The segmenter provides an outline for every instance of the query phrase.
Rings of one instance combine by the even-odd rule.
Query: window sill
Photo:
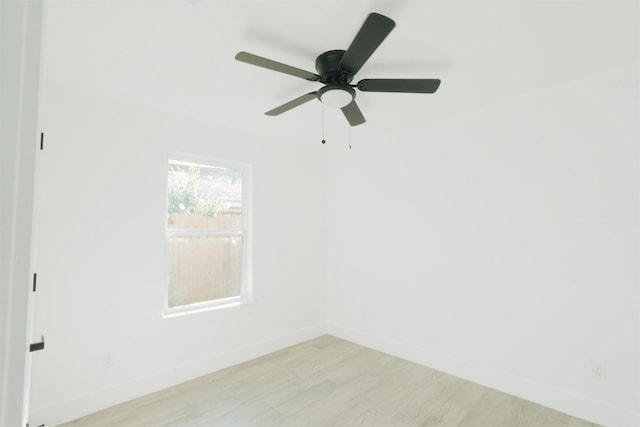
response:
[[[205,312],[235,308],[253,302],[250,298],[232,297],[213,301],[209,301],[201,303],[198,303],[166,309],[162,316],[162,319],[167,319]]]

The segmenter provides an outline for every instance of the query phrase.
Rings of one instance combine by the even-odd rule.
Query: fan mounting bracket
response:
[[[353,78],[353,74],[348,73],[341,69],[339,65],[345,53],[345,50],[330,50],[319,55],[316,59],[315,66],[320,78],[320,82],[327,84],[349,84]]]

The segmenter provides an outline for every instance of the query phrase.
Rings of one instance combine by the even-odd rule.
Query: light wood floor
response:
[[[591,423],[473,383],[376,351],[330,336],[326,335],[315,339],[113,407],[68,423],[64,426],[295,426],[414,426],[527,427],[596,426]]]

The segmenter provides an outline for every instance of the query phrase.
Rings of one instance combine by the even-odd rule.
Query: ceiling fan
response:
[[[366,121],[355,100],[356,92],[354,88],[364,92],[434,93],[440,85],[440,79],[362,79],[356,85],[350,84],[356,74],[395,26],[395,22],[388,17],[375,13],[370,13],[347,50],[330,50],[319,55],[315,62],[317,74],[246,52],[240,52],[235,56],[236,60],[287,74],[307,80],[325,84],[319,90],[305,94],[273,109],[264,114],[271,116],[276,116],[281,114],[316,98],[326,105],[340,108],[351,126],[358,126]]]

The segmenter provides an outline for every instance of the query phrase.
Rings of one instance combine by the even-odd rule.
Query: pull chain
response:
[[[352,134],[351,130],[352,126],[349,125],[349,149],[353,148],[352,147],[351,142],[351,134]]]
[[[324,114],[324,106],[321,102],[321,114],[322,132],[322,139],[321,143],[324,144],[326,143],[325,139],[325,135]]]

